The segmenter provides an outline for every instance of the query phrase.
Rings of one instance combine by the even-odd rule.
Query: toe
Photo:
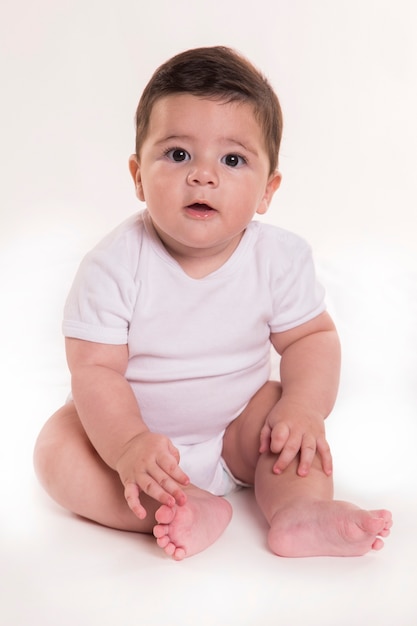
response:
[[[175,560],[179,561],[184,559],[186,556],[186,552],[184,548],[180,547],[179,547],[177,548],[176,548],[172,556],[173,556]]]
[[[365,532],[375,535],[379,535],[384,530],[386,523],[384,518],[378,517],[374,517],[368,516],[370,517],[365,518],[363,524],[363,528]]]
[[[175,516],[175,508],[165,505],[161,505],[161,507],[156,511],[155,515],[155,519],[161,524],[167,524],[171,523]]]
[[[376,551],[380,550],[384,547],[384,543],[381,539],[377,538],[372,545],[372,549]]]
[[[170,544],[170,540],[168,536],[166,535],[159,538],[157,538],[157,542],[158,546],[164,549]]]
[[[370,512],[372,516],[372,517],[377,518],[383,519],[385,522],[385,527],[389,529],[392,525],[392,516],[391,512],[385,509],[381,509],[379,510],[371,510]]]
[[[168,533],[168,526],[163,524],[157,524],[153,529],[153,534],[156,538],[160,538],[167,535]]]
[[[168,541],[167,545],[164,548],[165,553],[169,556],[174,556],[175,550],[176,552],[176,547],[172,542]]]

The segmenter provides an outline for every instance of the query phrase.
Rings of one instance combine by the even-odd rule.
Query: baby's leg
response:
[[[282,394],[278,383],[267,383],[254,397],[240,416],[227,429],[224,440],[223,455],[232,473],[243,482],[254,483],[257,502],[270,526],[268,541],[271,551],[283,556],[300,556],[327,555],[350,556],[363,554],[372,549],[379,550],[383,545],[382,537],[388,536],[392,522],[390,513],[386,510],[372,511],[361,510],[353,504],[333,500],[333,480],[322,472],[320,459],[316,457],[309,475],[301,479],[297,474],[297,459],[280,475],[273,474],[272,469],[276,456],[267,452],[259,456],[259,434],[267,415]]]
[[[332,479],[323,473],[320,460],[317,456],[308,476],[301,478],[296,473],[298,461],[296,460],[279,477],[273,474],[272,467],[276,457],[271,454],[263,454],[260,458],[256,469],[255,488],[257,500],[270,526],[268,541],[271,550],[281,556],[293,557],[316,556],[360,556],[373,549],[378,550],[384,546],[381,537],[388,537],[392,524],[391,515],[387,510],[367,511],[347,502],[333,500],[333,492]]]
[[[107,466],[99,456],[89,441],[78,417],[74,404],[70,402],[54,414],[44,426],[37,440],[34,453],[35,470],[41,483],[50,496],[60,505],[74,513],[106,526],[122,530],[151,533],[154,523],[154,513],[159,505],[143,494],[141,500],[148,512],[146,520],[139,520],[130,509],[125,500],[122,484],[117,473]]]
[[[141,501],[148,513],[144,520],[139,520],[127,505],[122,484],[117,473],[104,463],[92,446],[82,426],[72,401],[63,407],[46,423],[37,440],[34,455],[35,468],[41,484],[55,501],[72,512],[106,526],[122,530],[149,533],[153,530],[158,544],[169,555],[178,560],[204,550],[216,540],[227,526],[231,518],[231,506],[227,501],[191,485],[184,488],[188,500],[184,506],[167,507],[141,493]]]

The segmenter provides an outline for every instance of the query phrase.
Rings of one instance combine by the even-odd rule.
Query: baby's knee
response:
[[[33,454],[33,463],[36,475],[42,486],[48,490],[48,486],[55,472],[55,462],[56,456],[59,452],[48,437],[45,436],[44,429],[42,429],[35,443]]]
[[[43,427],[38,436],[34,448],[33,457],[34,469],[39,480],[42,485],[47,488],[56,471],[56,462],[61,450],[60,439],[51,427],[50,419]]]
[[[63,460],[67,456],[66,451],[70,447],[74,437],[79,438],[79,432],[82,428],[75,410],[75,406],[65,405],[50,418],[44,425],[39,434],[35,443],[33,457],[34,468],[40,482],[47,489],[59,474],[58,466]]]

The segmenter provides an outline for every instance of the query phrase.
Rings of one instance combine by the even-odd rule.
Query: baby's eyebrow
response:
[[[245,150],[254,154],[254,155],[258,155],[258,152],[254,146],[253,146],[249,143],[248,142],[244,143],[240,140],[232,137],[228,138],[227,136],[224,140],[224,142],[230,144],[234,144]]]
[[[160,139],[156,141],[156,145],[167,143],[175,141],[175,142],[188,141],[192,139],[193,138],[189,135],[185,135],[169,134],[171,135],[164,136]]]

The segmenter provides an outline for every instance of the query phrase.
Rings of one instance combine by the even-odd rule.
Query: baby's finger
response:
[[[186,501],[186,496],[184,492],[175,480],[172,479],[169,475],[165,474],[164,476],[159,479],[159,485],[168,493],[174,498],[176,504],[182,506]],[[188,483],[189,481],[188,476],[186,478]]]
[[[186,476],[182,470],[178,471],[179,467],[180,457],[177,449],[171,444],[170,445],[169,451],[160,452],[156,457],[156,461],[159,467],[165,472],[171,476],[174,476],[174,474],[179,477],[186,480]]]
[[[302,442],[300,452],[300,458],[297,473],[299,476],[303,477],[307,476],[309,472],[314,459],[316,454],[316,441],[314,436],[305,435]]]
[[[300,439],[293,437],[287,441],[278,458],[273,467],[274,473],[279,474],[283,472],[292,462],[296,457],[300,451],[301,443]]]
[[[142,488],[149,496],[168,506],[174,506],[175,503],[181,506],[186,503],[186,496],[184,492],[175,480],[158,466],[155,466],[149,473],[145,475],[142,481]]]
[[[179,464],[180,460],[180,454],[178,450],[170,440],[168,442],[168,449],[171,455],[173,455],[175,459],[177,464]]]
[[[287,444],[290,434],[290,430],[287,424],[283,422],[279,422],[273,429],[271,435],[270,450],[274,453],[280,453],[284,448]]]
[[[158,464],[161,469],[173,479],[177,482],[181,484],[186,485],[190,482],[189,478],[181,468],[178,463],[179,462],[175,458],[168,454],[167,454],[162,457],[158,459]]]
[[[181,468],[178,464],[179,462],[179,454],[178,458],[168,453],[160,456],[157,460],[158,466],[167,474],[178,483],[185,485],[189,484],[189,478]]]
[[[333,462],[330,447],[325,437],[317,439],[317,451],[320,455],[323,469],[324,473],[329,476],[333,473]]]
[[[259,453],[261,454],[270,450],[270,444],[271,428],[266,423],[261,430],[260,435],[260,442]]]
[[[175,487],[169,491],[162,483],[164,479],[161,478],[157,479],[149,474],[145,474],[138,480],[140,489],[150,497],[163,504],[173,507],[176,502],[176,500],[172,492],[180,489],[175,483]],[[167,482],[167,486],[170,487],[170,486]]]
[[[175,470],[171,474],[171,476],[176,482],[181,484],[185,486],[189,484],[190,483],[190,479],[186,473],[178,466],[177,466]]]
[[[145,508],[141,505],[139,497],[140,490],[137,484],[133,483],[126,483],[124,491],[124,496],[129,507],[138,518],[142,520],[146,517],[147,513]]]

